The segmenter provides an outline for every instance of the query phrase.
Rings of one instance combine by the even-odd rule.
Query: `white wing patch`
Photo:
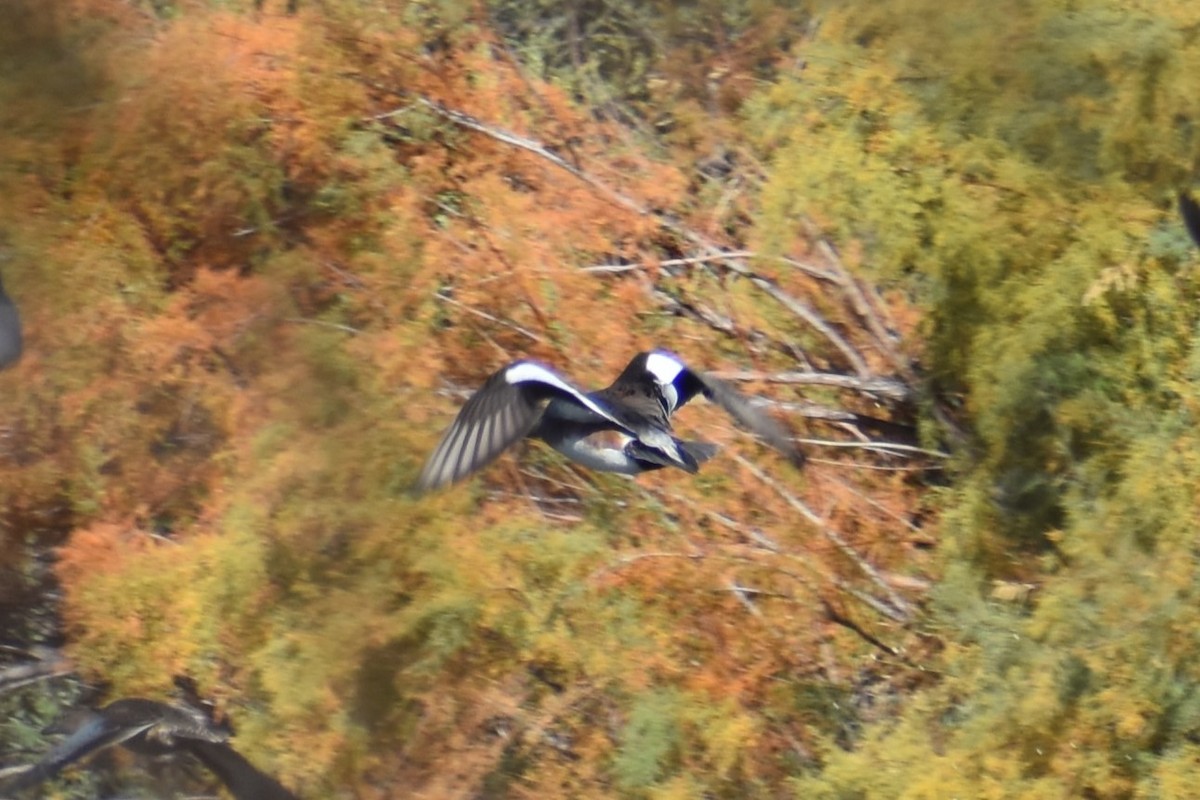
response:
[[[511,385],[526,382],[542,383],[569,394],[576,400],[590,410],[615,423],[619,424],[609,411],[598,405],[577,389],[570,385],[551,370],[534,362],[519,362],[505,370],[505,381]]]

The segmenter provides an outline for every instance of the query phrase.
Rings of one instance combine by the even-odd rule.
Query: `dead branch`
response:
[[[846,357],[855,371],[861,376],[869,376],[871,372],[862,356],[828,323],[807,305],[786,293],[772,281],[756,276],[750,280],[783,306],[823,335]]]
[[[820,372],[796,371],[773,373],[745,370],[736,371],[724,370],[710,373],[715,377],[728,381],[756,381],[787,384],[819,385],[852,390],[864,394],[884,397],[899,402],[911,401],[912,393],[910,387],[901,381],[884,377],[854,376]]]
[[[881,350],[906,381],[912,382],[914,377],[907,361],[896,348],[898,337],[893,333],[896,327],[893,320],[889,319],[884,323],[882,317],[887,315],[887,308],[872,286],[867,289],[874,303],[869,302],[863,289],[846,268],[835,248],[824,238],[810,221],[805,219],[803,223],[809,238],[815,241],[819,251],[837,277],[837,281],[849,299],[853,310],[866,324]]]
[[[657,266],[668,268],[727,261],[729,259],[759,259],[777,261],[791,266],[823,281],[841,286],[842,280],[838,275],[815,266],[786,257],[764,255],[753,251],[743,250],[739,251],[726,251],[687,258],[669,259],[657,262]],[[613,274],[644,270],[656,265],[650,262],[639,262],[628,264],[603,264],[580,268],[583,272]]]
[[[47,648],[37,648],[31,653],[37,660],[31,662],[13,665],[0,670],[0,692],[7,692],[35,682],[68,674],[74,670],[70,661],[58,651]]]
[[[891,656],[897,656],[901,654],[899,650],[884,643],[853,620],[838,612],[828,601],[821,599],[822,605],[829,620],[853,632],[865,641],[876,647]]]
[[[540,336],[517,324],[504,320],[456,300],[449,296],[440,292],[435,292],[434,296],[441,301],[459,308],[475,316],[513,330],[540,344],[544,344],[544,340]]]
[[[906,621],[911,618],[912,611],[911,607],[864,557],[854,550],[842,536],[806,505],[758,467],[734,451],[731,456],[762,482],[771,488],[790,506],[817,528],[825,538],[829,541],[883,592],[900,620]]]
[[[619,557],[613,561],[595,570],[584,579],[584,583],[589,583],[639,561],[654,559],[674,559],[695,561],[704,559],[704,554],[697,552],[690,553],[666,551],[635,553]]]
[[[659,225],[702,249],[706,260],[718,262],[731,271],[748,278],[758,287],[829,340],[832,345],[844,355],[858,375],[867,376],[871,373],[863,357],[823,318],[801,301],[787,293],[774,281],[757,274],[739,262],[739,256],[725,251],[715,243],[663,214],[657,213],[627,195],[617,191],[561,157],[539,142],[485,123],[469,114],[450,108],[421,96],[416,97],[417,102],[453,123],[485,135],[499,142],[525,150],[564,170],[598,191],[611,201],[641,216],[652,216]]]
[[[362,331],[347,325],[320,320],[294,317],[283,318],[284,322],[295,324],[314,325],[312,326],[324,327],[354,335],[359,335]]]
[[[682,266],[688,266],[719,261],[729,258],[747,258],[755,256],[751,251],[736,251],[728,253],[711,254],[686,258],[668,259],[657,262],[657,266],[667,268]],[[649,269],[653,264],[643,262],[628,264],[603,264],[579,268],[581,272],[611,274],[645,270]]]
[[[445,106],[422,96],[417,96],[416,101],[440,116],[458,125],[483,134],[498,141],[531,153],[566,171],[595,189],[611,201],[641,216],[647,216],[653,214],[650,210],[631,198],[615,190],[584,172],[536,141],[487,124],[468,114]]]
[[[830,448],[859,449],[877,452],[890,455],[910,454],[914,456],[925,456],[944,459],[949,458],[949,454],[906,444],[874,441],[860,442],[848,442],[823,439],[797,438],[797,442],[805,445]]]
[[[763,614],[754,603],[750,596],[752,594],[765,595],[767,593],[739,585],[737,582],[731,579],[727,585],[727,590],[733,594],[752,616],[761,618]]]

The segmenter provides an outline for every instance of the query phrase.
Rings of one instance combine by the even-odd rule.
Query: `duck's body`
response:
[[[664,350],[639,353],[608,388],[585,393],[547,366],[529,360],[514,361],[497,372],[468,400],[427,462],[417,482],[416,491],[431,490],[459,480],[487,465],[515,442],[527,436],[541,439],[576,463],[591,469],[633,475],[671,465],[694,474],[718,449],[712,444],[680,440],[672,434],[671,415],[698,393],[703,393],[799,464],[804,460],[780,426],[723,383],[689,369],[678,357]],[[620,447],[597,445],[588,438],[604,431],[616,432],[623,439]]]

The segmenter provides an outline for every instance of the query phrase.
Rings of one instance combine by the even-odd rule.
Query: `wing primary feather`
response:
[[[495,411],[484,418],[476,431],[476,437],[470,461],[467,465],[468,469],[476,468],[490,457],[494,449],[491,445],[491,434],[495,419]]]
[[[478,445],[479,425],[477,421],[465,429],[461,445],[458,451],[454,470],[453,479],[458,480],[469,472],[475,449]]]
[[[447,483],[453,479],[453,472],[459,440],[463,437],[465,431],[457,419],[447,434],[445,439],[435,455],[437,461],[436,468],[437,484]]]
[[[705,394],[724,409],[733,419],[744,426],[786,457],[797,467],[802,466],[806,460],[804,453],[792,442],[790,434],[784,427],[763,410],[754,407],[749,400],[723,381],[709,376],[697,376],[704,384]]]
[[[458,458],[457,454],[460,446],[460,442],[465,438],[466,428],[462,423],[462,419],[457,419],[453,424],[444,441],[435,455],[437,461],[435,474],[437,477],[434,485],[442,485],[453,481],[455,468]]]

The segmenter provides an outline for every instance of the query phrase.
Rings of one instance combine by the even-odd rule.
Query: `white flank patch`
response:
[[[683,369],[685,365],[674,356],[664,351],[653,351],[647,356],[646,365],[647,369],[661,385],[669,385],[673,383]]]
[[[548,368],[534,362],[518,362],[505,370],[505,381],[511,385],[526,382],[542,383],[569,394],[582,405],[607,419],[616,422],[608,411],[596,404],[585,395],[569,384]]]

